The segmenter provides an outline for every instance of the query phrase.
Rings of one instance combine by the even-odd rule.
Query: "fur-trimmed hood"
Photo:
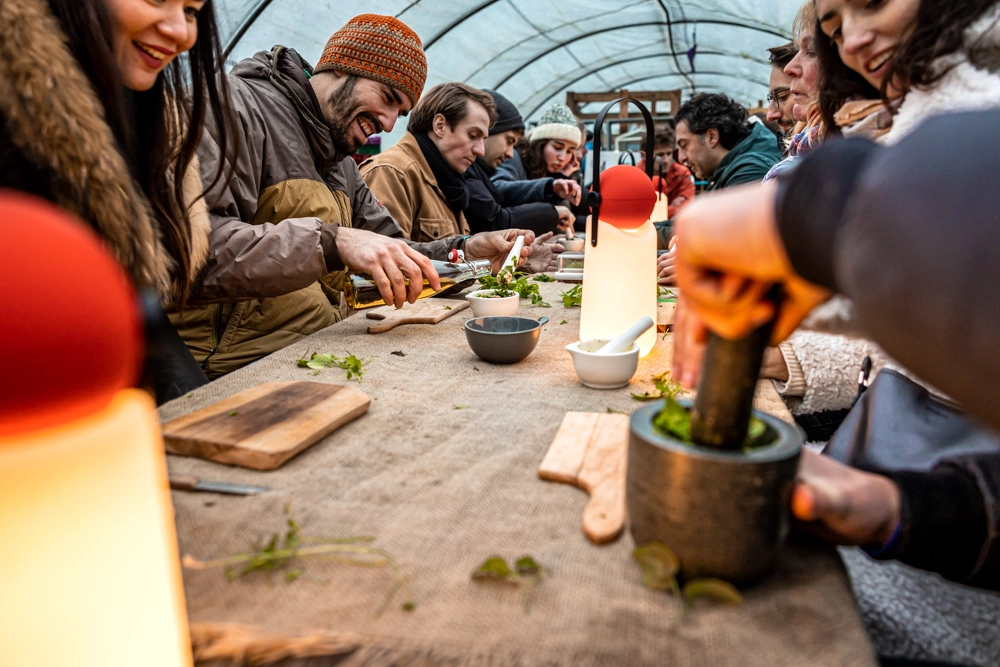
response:
[[[46,0],[1,0],[0,5],[0,117],[13,145],[34,165],[51,176],[50,190],[55,203],[92,225],[138,287],[152,286],[169,302],[176,292],[170,277],[175,263],[165,249],[142,189],[133,181],[92,85],[67,47],[64,35]],[[190,204],[192,277],[197,274],[207,258],[209,222],[203,202],[195,201],[203,189],[195,163],[184,177]]]
[[[999,1],[968,27],[964,36],[964,45],[960,50],[939,59],[935,65],[947,70],[941,79],[926,89],[916,87],[909,91],[892,121],[892,129],[881,140],[889,145],[900,140],[930,116],[948,113],[1000,108],[1000,3]]]

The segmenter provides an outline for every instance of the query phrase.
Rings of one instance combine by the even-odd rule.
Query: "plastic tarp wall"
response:
[[[604,0],[371,0],[365,3],[330,0],[217,0],[216,8],[227,53],[227,65],[279,43],[296,49],[310,62],[316,63],[329,36],[357,13],[376,13],[396,16],[416,31],[423,41],[429,59],[428,86],[453,79],[481,88],[498,90],[516,104],[527,121],[536,119],[549,102],[564,102],[566,93],[681,89],[685,98],[696,92],[723,92],[750,107],[766,97],[770,70],[767,49],[790,41],[792,20],[801,2],[785,0]],[[697,45],[693,69],[687,52]],[[392,135],[397,137],[403,129],[399,123]]]

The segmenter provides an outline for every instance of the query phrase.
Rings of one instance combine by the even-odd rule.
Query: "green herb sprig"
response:
[[[290,507],[286,504],[286,529],[283,535],[275,533],[265,545],[218,560],[202,561],[186,554],[181,561],[185,568],[196,570],[223,568],[228,579],[232,581],[255,572],[283,573],[283,578],[290,584],[304,574],[301,561],[309,558],[326,560],[349,565],[378,568],[387,567],[392,571],[394,584],[375,614],[382,614],[398,591],[403,591],[406,598],[401,606],[406,611],[414,610],[415,604],[407,585],[407,580],[394,556],[386,550],[368,545],[376,540],[370,536],[359,536],[339,538],[310,537],[302,534],[301,527],[290,515]]]
[[[684,390],[681,385],[672,380],[669,370],[651,378],[654,382],[656,392],[646,392],[642,394],[632,393],[631,396],[634,400],[643,401],[648,401],[657,400],[666,396],[675,397]]]
[[[503,582],[515,585],[521,589],[522,603],[526,614],[530,613],[530,599],[532,591],[546,573],[545,569],[529,556],[523,556],[517,559],[512,569],[501,556],[491,556],[471,574],[474,580],[481,580]]]
[[[533,278],[534,281],[539,282],[543,282],[547,283],[552,282],[556,282],[556,279],[544,273],[539,273],[541,274],[536,274]]]
[[[538,285],[528,283],[526,274],[516,271],[517,259],[513,258],[509,264],[499,271],[496,277],[491,275],[480,277],[478,280],[482,288],[492,290],[497,297],[508,297],[516,294],[523,299],[530,299],[532,305],[543,307],[552,307],[544,301],[539,291]]]
[[[355,377],[360,382],[365,372],[364,368],[372,359],[363,360],[348,352],[348,356],[342,358],[332,354],[314,353],[307,360],[304,356],[296,362],[298,367],[314,369],[313,375],[318,375],[322,369],[337,367],[346,371],[346,377],[348,381]]]
[[[563,305],[567,308],[574,307],[580,307],[582,300],[582,285],[576,285],[570,289],[559,294],[563,301]]]

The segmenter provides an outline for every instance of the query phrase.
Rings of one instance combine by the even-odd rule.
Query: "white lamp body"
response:
[[[669,219],[669,201],[667,195],[664,193],[659,193],[652,213],[650,219],[657,222],[665,221]]]
[[[611,340],[632,326],[644,316],[649,316],[655,324],[657,316],[657,244],[655,228],[649,220],[635,230],[622,230],[603,221],[598,221],[598,243],[596,247],[590,244],[592,219],[588,217],[584,264],[583,292],[581,306],[580,340]],[[637,339],[641,357],[650,353],[657,339],[655,326]]]
[[[5,546],[0,578],[0,664],[37,667],[183,667],[193,664],[163,444],[154,404],[144,392],[131,389],[119,392],[105,411],[61,426],[0,438],[0,530]]]

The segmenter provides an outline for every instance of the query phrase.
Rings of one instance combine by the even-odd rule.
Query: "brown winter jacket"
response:
[[[433,241],[457,234],[468,235],[470,231],[463,212],[454,212],[439,187],[436,179],[414,135],[407,132],[396,145],[362,163],[361,171],[368,186],[381,203],[385,205],[398,223],[407,238],[420,242]]]
[[[340,289],[344,273],[335,245],[336,226],[349,226],[399,238],[402,234],[386,208],[380,205],[367,188],[354,161],[336,150],[309,81],[313,69],[293,50],[279,46],[238,63],[229,75],[235,133],[229,144],[237,147],[237,158],[226,157],[233,176],[206,193],[212,226],[209,260],[197,299],[222,303],[171,314],[171,319],[206,372],[213,378],[246,365],[340,320]],[[206,182],[223,157],[211,132],[207,132],[199,152]],[[417,247],[425,255],[442,259],[461,239],[457,237]],[[232,303],[249,296],[252,300]]]

